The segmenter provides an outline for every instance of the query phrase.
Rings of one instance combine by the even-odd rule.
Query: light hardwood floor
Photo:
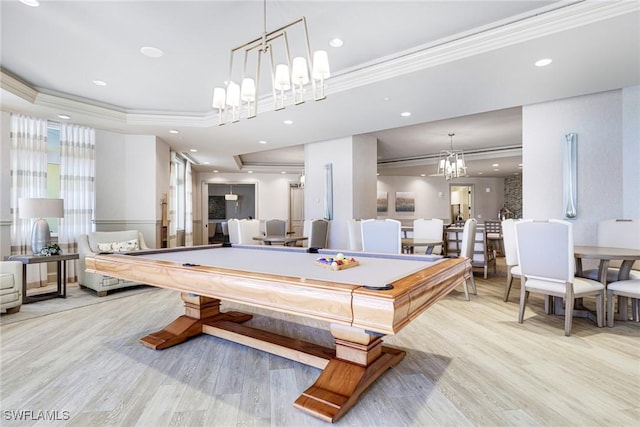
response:
[[[320,370],[209,336],[201,336],[167,350],[155,351],[138,344],[138,338],[162,328],[183,312],[178,293],[160,289],[2,326],[0,330],[1,347],[0,426],[56,425],[87,426],[310,426],[328,425],[292,407],[295,399],[315,380]],[[466,302],[459,288],[396,335],[385,339],[387,344],[408,350],[406,358],[375,383],[336,425],[349,426],[640,426],[640,322],[616,322],[615,328],[599,328],[587,319],[575,319],[571,337],[563,336],[563,318],[544,315],[541,297],[532,294],[523,325],[517,323],[519,288],[517,279],[508,304],[501,301],[506,274],[501,264],[497,274],[484,281],[476,272],[478,294]],[[330,346],[332,339],[324,324],[274,313],[234,306],[257,314],[250,324],[273,331]],[[15,421],[11,411],[56,411],[61,419],[68,413],[69,421]]]

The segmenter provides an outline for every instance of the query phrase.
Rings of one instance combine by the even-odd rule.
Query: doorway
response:
[[[303,236],[304,226],[304,187],[298,184],[290,184],[290,194],[289,217],[290,231],[294,233],[294,236]]]
[[[461,225],[468,219],[474,217],[474,185],[460,185],[450,184],[450,216],[452,224]]]
[[[257,187],[254,183],[249,184],[227,183],[208,183],[206,182],[202,184],[203,242],[214,243],[224,242],[224,234],[221,224],[232,218],[242,218],[257,217],[256,199]]]

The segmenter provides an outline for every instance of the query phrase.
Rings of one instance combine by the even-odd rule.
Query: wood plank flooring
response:
[[[0,426],[315,426],[328,425],[292,407],[295,399],[316,379],[320,370],[210,336],[201,336],[175,347],[156,352],[139,344],[137,339],[165,326],[184,311],[178,293],[161,289],[0,326]],[[615,328],[598,328],[589,320],[575,318],[571,337],[563,336],[563,318],[544,315],[541,297],[532,294],[523,325],[517,323],[519,288],[517,280],[508,303],[501,301],[506,274],[501,264],[497,274],[484,281],[476,272],[478,295],[467,302],[459,288],[396,335],[384,339],[387,344],[408,350],[404,361],[381,377],[361,398],[357,405],[335,424],[342,426],[640,426],[640,323],[616,322]],[[235,308],[256,313],[250,325],[325,345],[333,343],[324,323],[223,303],[223,309]],[[56,415],[63,419],[56,421],[14,419],[31,411],[31,418]]]

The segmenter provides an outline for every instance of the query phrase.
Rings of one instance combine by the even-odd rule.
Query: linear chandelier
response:
[[[266,0],[264,0],[264,31],[261,36],[230,51],[229,79],[225,82],[226,87],[218,87],[214,89],[212,107],[218,110],[219,120],[217,125],[224,125],[227,121],[238,122],[245,107],[246,109],[245,118],[252,118],[257,116],[262,56],[268,54],[271,83],[271,93],[274,104],[274,110],[284,109],[289,90],[294,104],[304,103],[305,86],[311,81],[314,101],[326,99],[324,81],[331,76],[327,52],[323,50],[314,51],[312,58],[307,25],[305,16],[270,32],[266,31]],[[288,31],[300,28],[303,33],[306,50],[305,56],[295,56],[292,61]],[[240,73],[233,69],[234,58],[244,52],[243,65]],[[280,56],[285,58],[284,63],[275,63],[274,53],[275,49],[281,49]],[[255,62],[255,70],[253,74],[248,66],[248,62]],[[309,78],[309,69],[311,69],[311,80]]]
[[[464,158],[464,154],[462,150],[454,150],[452,140],[455,133],[449,133],[450,141],[450,150],[441,150],[438,163],[437,176],[443,176],[446,180],[450,180],[456,178],[467,176],[467,170]]]

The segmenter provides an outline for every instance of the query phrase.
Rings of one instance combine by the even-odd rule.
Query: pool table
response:
[[[317,381],[295,401],[294,406],[326,421],[335,422],[355,404],[360,394],[388,369],[401,361],[405,354],[402,350],[383,346],[383,336],[397,333],[419,315],[470,276],[471,264],[467,258],[445,258],[434,256],[377,254],[345,251],[343,255],[356,259],[358,266],[335,271],[316,264],[317,258],[337,255],[336,251],[274,246],[242,245],[212,245],[183,248],[163,249],[115,254],[99,254],[85,259],[86,271],[180,291],[186,312],[162,330],[140,339],[141,343],[154,349],[163,349],[180,343],[198,334],[208,334],[275,354],[322,369]],[[245,324],[253,315],[235,311],[220,310],[221,300],[326,321],[335,340],[335,347],[329,348],[253,328]]]

